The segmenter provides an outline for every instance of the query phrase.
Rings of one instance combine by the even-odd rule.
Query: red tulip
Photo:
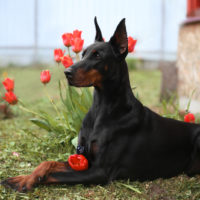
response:
[[[73,36],[72,33],[64,33],[62,36],[63,42],[66,47],[70,47],[71,46],[72,36]]]
[[[81,38],[82,31],[76,30],[74,30],[73,33],[73,39],[77,38]]]
[[[83,155],[79,154],[73,154],[75,155],[70,155],[68,159],[68,162],[71,168],[77,171],[81,171],[89,169],[88,168],[88,161]]]
[[[184,122],[195,123],[195,116],[191,113],[189,113],[185,115],[184,118]]]
[[[11,78],[6,78],[2,83],[7,91],[13,91],[14,89],[14,80],[10,79]]]
[[[128,38],[128,52],[133,52],[136,44],[137,42],[137,40],[134,40],[130,35]]]
[[[76,53],[78,53],[82,50],[83,46],[84,40],[83,40],[80,38],[74,38],[72,42],[72,50]]]
[[[45,84],[49,82],[51,78],[51,74],[50,74],[49,70],[43,70],[41,73],[40,78],[41,82]]]
[[[67,68],[70,67],[73,63],[72,58],[68,55],[67,55],[63,57],[62,62],[62,63],[66,69]]]
[[[61,60],[64,55],[65,51],[62,51],[62,49],[54,49],[54,57],[55,61],[59,63],[60,61],[61,63]]]
[[[12,91],[7,91],[9,92],[6,92],[4,97],[1,97],[6,101],[10,104],[13,105],[15,105],[18,101],[18,100],[16,96]]]

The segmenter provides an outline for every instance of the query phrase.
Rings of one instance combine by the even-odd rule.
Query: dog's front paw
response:
[[[1,182],[1,184],[5,186],[6,187],[8,187],[14,189],[16,191],[22,192],[26,192],[32,189],[35,183],[35,182],[31,176],[32,175],[28,175],[26,176],[18,176],[9,178]]]

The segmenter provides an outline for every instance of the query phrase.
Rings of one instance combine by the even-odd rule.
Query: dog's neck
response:
[[[125,61],[119,64],[121,65],[115,67],[120,67],[119,75],[116,78],[104,81],[102,84],[102,88],[95,88],[94,92],[93,105],[93,109],[103,109],[108,110],[108,112],[113,113],[118,112],[119,108],[122,108],[119,110],[127,110],[128,107],[133,106],[135,105],[133,104],[138,104],[139,102],[135,97],[132,91],[129,78],[128,69],[126,62]]]

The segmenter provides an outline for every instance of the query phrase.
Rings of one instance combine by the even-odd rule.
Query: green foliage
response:
[[[77,136],[80,130],[83,119],[90,107],[92,102],[92,98],[91,91],[87,88],[83,88],[79,89],[69,86],[65,86],[66,91],[64,98],[61,85],[61,81],[59,81],[59,91],[61,100],[63,105],[62,110],[58,110],[55,104],[52,101],[52,104],[56,111],[57,116],[55,116],[50,113],[45,112],[40,110],[39,118],[33,118],[29,120],[42,129],[48,131],[50,139],[54,140],[56,137],[58,140],[58,146],[67,147],[68,152],[72,153],[77,144]]]
[[[179,104],[176,96],[175,95],[173,96],[168,100],[163,99],[161,103],[162,105],[162,116],[165,117],[171,118],[179,120],[182,120],[181,116],[179,114]]]
[[[161,107],[162,111],[160,114],[165,117],[176,119],[182,121],[184,120],[184,116],[185,114],[190,112],[190,106],[193,94],[194,94],[195,90],[193,90],[190,95],[188,103],[185,109],[186,110],[182,110],[182,115],[180,111],[181,111],[179,104],[179,100],[176,94],[175,94],[169,99],[163,99],[161,103]],[[195,122],[198,123],[200,122],[200,115],[198,114],[196,114],[195,117]]]
[[[186,112],[189,112],[190,105],[191,103],[192,97],[195,92],[195,90],[193,90],[190,96],[189,101],[187,105]]]
[[[129,58],[131,57],[127,58],[126,59],[126,60],[129,70],[135,70],[137,67],[136,68],[138,60],[133,58]]]
[[[129,182],[129,184],[120,183],[119,181],[118,185],[123,186],[133,191],[134,192],[139,193],[137,194],[141,194],[140,190],[139,190],[135,187],[131,186]]]

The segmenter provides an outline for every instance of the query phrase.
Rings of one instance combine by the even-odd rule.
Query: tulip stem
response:
[[[40,116],[40,114],[33,111],[27,108],[23,105],[19,105],[19,107],[20,109],[29,113],[31,113],[37,116],[43,117],[42,116],[41,114]]]
[[[64,71],[61,65],[61,68],[58,62],[58,66],[60,73],[61,71],[62,76],[61,75],[61,83],[62,81],[64,86],[66,89],[66,85],[65,81],[62,80],[63,78],[62,79],[63,73],[64,75]],[[58,80],[59,81],[60,81],[59,77]],[[64,78],[65,78],[65,77],[64,76]]]
[[[81,60],[80,59],[79,53],[76,53],[76,60],[77,62]]]
[[[58,115],[61,121],[62,119],[65,124],[65,120],[62,118],[60,113],[62,112],[59,112],[57,107],[55,103],[54,103],[52,99],[49,95],[46,89],[46,86],[44,90],[49,100],[53,106],[57,114],[57,117]],[[65,127],[63,130],[65,133],[66,134],[67,134],[66,131]],[[68,126],[70,129],[71,131],[70,125],[69,127],[69,123],[68,122]]]
[[[46,89],[46,85],[44,85],[44,89],[45,87],[44,91],[46,94],[46,95],[53,106],[58,116],[59,116],[59,114],[58,109],[56,105],[53,101],[51,97],[49,95]]]
[[[18,106],[20,109],[29,113],[31,113],[37,116],[42,117],[42,115],[34,111],[27,108],[25,104],[20,100],[22,99],[18,99],[19,106]]]
[[[70,53],[70,49],[71,48],[67,47],[68,49],[68,53],[71,58]]]
[[[58,117],[62,120],[61,114],[60,114],[56,105],[53,101],[51,97],[49,95],[46,89],[46,85],[44,85],[45,89],[44,90],[49,100],[53,106],[56,112]],[[64,129],[65,134],[66,134],[66,130]]]

